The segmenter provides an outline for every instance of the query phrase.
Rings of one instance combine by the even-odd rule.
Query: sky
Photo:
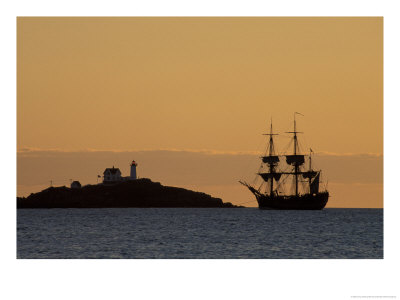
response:
[[[331,196],[327,207],[383,207],[383,19],[379,17],[345,18],[245,18],[39,18],[19,17],[17,23],[17,195],[25,196],[43,189],[53,180],[54,184],[68,185],[70,179],[79,179],[83,184],[96,183],[97,174],[113,164],[128,176],[128,163],[134,158],[139,164],[139,175],[165,184],[198,190],[237,204],[246,202],[248,206],[255,206],[252,194],[239,184],[237,180],[254,177],[259,165],[258,157],[265,146],[265,133],[272,117],[275,130],[280,134],[276,142],[277,150],[285,149],[289,139],[285,132],[291,130],[294,111],[303,113],[296,119],[304,151],[311,147],[316,154],[317,166],[322,168]]]

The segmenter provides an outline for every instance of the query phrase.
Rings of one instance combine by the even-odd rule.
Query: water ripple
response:
[[[383,209],[326,209],[322,211],[264,211],[249,208],[243,209],[137,208],[128,208],[122,209],[19,209],[17,215],[17,258],[24,258],[219,258],[359,258],[383,258]]]

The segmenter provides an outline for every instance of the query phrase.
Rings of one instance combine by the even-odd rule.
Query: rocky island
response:
[[[159,207],[176,207],[217,208],[226,208],[237,207],[228,202],[224,203],[220,198],[215,198],[207,194],[176,187],[164,186],[157,182],[153,182],[149,179],[143,178],[135,180],[119,182],[115,184],[109,184],[87,185],[80,188],[69,188],[65,186],[59,187],[50,187],[40,192],[31,194],[27,197],[17,197],[17,208],[121,208],[136,207],[140,208]]]

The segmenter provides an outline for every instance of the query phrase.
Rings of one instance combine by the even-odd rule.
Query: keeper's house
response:
[[[111,183],[115,182],[122,181],[121,174],[121,170],[120,172],[119,168],[114,168],[114,166],[111,168],[107,168],[103,173],[103,183]]]

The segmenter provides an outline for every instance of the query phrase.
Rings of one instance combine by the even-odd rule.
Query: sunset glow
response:
[[[289,141],[285,132],[291,130],[294,111],[303,113],[298,118],[298,130],[304,132],[300,137],[305,152],[312,146],[329,184],[332,197],[326,207],[383,207],[383,21],[382,17],[342,18],[246,18],[149,18],[54,18],[22,17],[17,19],[17,156],[18,196],[25,196],[45,188],[52,179],[60,185],[68,185],[70,177],[77,178],[84,184],[95,183],[98,173],[115,164],[126,174],[133,159],[138,165],[138,176],[151,178],[166,184],[198,190],[238,205],[254,198],[237,180],[253,177],[266,140],[261,134],[266,132],[272,117],[274,128],[280,135],[276,140],[277,149],[283,150]]]

